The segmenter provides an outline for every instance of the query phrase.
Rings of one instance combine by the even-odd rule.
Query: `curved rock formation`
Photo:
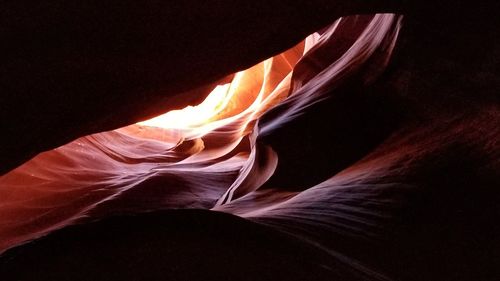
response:
[[[500,273],[500,110],[497,90],[500,89],[497,3],[476,7],[474,3],[446,1],[432,5],[407,2],[401,5],[404,16],[392,14],[345,16],[297,44],[298,39],[345,12],[396,10],[389,2],[369,8],[356,2],[347,6],[325,2],[283,7],[281,2],[253,11],[253,4],[241,7],[234,17],[243,20],[234,25],[243,27],[217,49],[223,37],[213,36],[213,26],[209,24],[193,34],[210,44],[195,56],[188,45],[181,53],[167,51],[168,68],[159,61],[138,70],[132,62],[149,62],[138,54],[116,64],[63,60],[79,71],[66,73],[67,67],[33,80],[34,84],[21,84],[19,77],[31,71],[41,73],[34,62],[32,70],[17,68],[26,65],[14,58],[6,66],[2,79],[31,94],[6,96],[5,172],[43,149],[52,148],[75,138],[67,144],[40,154],[0,177],[0,249],[4,251],[22,243],[0,256],[0,273],[5,280],[89,279],[135,278],[205,280],[207,277],[274,280],[497,280]],[[178,108],[208,95],[201,105],[107,132],[84,135],[143,120],[164,109]],[[176,20],[198,15],[188,9],[190,1],[168,10],[174,23],[167,28],[182,27]],[[116,42],[131,37],[119,33],[109,40],[101,36],[123,25],[120,22],[89,38],[89,42]],[[82,85],[81,73],[94,74],[86,86],[61,100],[63,91]],[[294,47],[250,68],[212,82],[287,47]],[[230,30],[232,14],[212,23],[213,15],[201,13],[201,17],[219,27],[219,22]],[[191,38],[178,39],[187,33],[182,28],[172,33],[172,42],[192,42]],[[109,57],[109,50],[136,50],[134,45],[112,48],[100,54],[115,62],[116,57]],[[154,29],[145,36],[140,29],[131,34],[157,39],[154,32],[166,29]],[[34,114],[12,119],[16,107]],[[59,93],[47,85],[64,80]],[[52,258],[37,263],[48,251],[56,251]],[[32,136],[20,142],[15,138],[29,131]],[[200,248],[213,256],[199,260]],[[222,12],[237,4],[219,3]],[[136,214],[103,220],[107,215]],[[61,127],[53,128],[54,120],[64,120]],[[158,211],[164,209],[196,209],[191,211]],[[49,273],[35,269],[41,265],[50,269]],[[50,106],[32,110],[50,100]],[[107,97],[97,102],[86,97]],[[145,11],[141,6],[131,19]],[[151,77],[148,71],[163,69]],[[61,50],[76,46],[60,44]],[[24,104],[21,102],[32,95],[34,99]],[[218,66],[215,59],[226,54]]]

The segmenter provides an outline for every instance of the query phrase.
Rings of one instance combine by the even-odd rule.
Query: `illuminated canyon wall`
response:
[[[229,237],[242,235],[240,243],[262,236],[298,251],[315,266],[303,265],[307,274],[294,276],[299,280],[496,280],[500,230],[495,222],[500,216],[498,185],[500,124],[496,76],[492,75],[495,61],[486,61],[476,68],[480,53],[463,57],[463,52],[485,42],[473,37],[455,40],[475,40],[465,51],[448,49],[449,45],[432,46],[422,35],[437,17],[431,13],[424,24],[408,14],[384,14],[345,16],[331,23],[327,17],[313,20],[294,35],[305,37],[305,29],[319,29],[301,41],[294,36],[268,51],[292,47],[267,59],[254,55],[247,56],[266,60],[229,75],[226,62],[218,74],[192,71],[203,77],[189,87],[169,86],[164,91],[178,93],[162,99],[153,94],[134,101],[128,97],[105,100],[102,104],[121,103],[117,112],[124,117],[119,121],[103,118],[74,129],[67,128],[32,147],[29,140],[4,142],[13,149],[4,153],[9,159],[0,178],[0,250],[5,255],[0,261],[0,273],[7,278],[13,272],[28,279],[36,270],[22,271],[46,244],[56,243],[66,228],[101,233],[102,228],[91,229],[111,216],[135,214],[140,217],[125,217],[123,224],[141,225],[140,216],[164,210],[180,209],[209,210],[234,215],[243,219],[218,222],[209,215],[187,217],[205,219],[221,228],[247,229],[248,233],[232,233]],[[139,107],[151,100],[157,101],[149,110],[132,117],[126,111]],[[192,223],[181,218],[168,226],[183,229]],[[53,263],[41,263],[57,272],[57,254]],[[240,247],[242,260],[250,259],[245,246]],[[159,114],[165,103],[176,109]],[[290,272],[301,266],[289,260]],[[448,33],[451,24],[435,28]],[[52,148],[26,161],[42,148]],[[243,260],[241,264],[235,271],[247,271]],[[32,130],[32,124],[12,131]],[[425,49],[435,50],[436,61]],[[18,158],[10,156],[28,147]],[[199,247],[213,240],[202,238]],[[428,38],[442,37],[438,30]],[[263,247],[270,245],[270,240],[262,240]],[[190,65],[196,70],[207,65]],[[261,276],[265,281],[275,278]]]

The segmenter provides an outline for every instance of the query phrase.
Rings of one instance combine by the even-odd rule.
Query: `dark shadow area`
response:
[[[278,280],[331,280],[331,276],[342,276],[342,280],[352,280],[349,271],[319,250],[278,232],[231,215],[201,210],[174,210],[111,218],[99,222],[69,227],[27,244],[9,251],[0,258],[0,275],[3,281],[14,280],[18,281],[109,280]]]

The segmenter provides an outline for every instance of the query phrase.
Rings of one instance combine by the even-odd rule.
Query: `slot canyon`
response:
[[[258,1],[91,1],[71,2],[56,0],[37,3],[23,0],[0,4],[0,119],[0,280],[395,280],[500,280],[500,31],[500,3],[443,0],[432,3],[388,0],[374,1]]]

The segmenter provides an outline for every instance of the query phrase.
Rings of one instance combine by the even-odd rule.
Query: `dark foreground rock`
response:
[[[227,214],[201,210],[176,210],[117,217],[90,224],[73,226],[56,232],[48,236],[9,251],[0,258],[0,276],[3,281],[17,280],[32,281],[52,280],[222,280],[330,280],[334,276],[341,276],[343,280],[353,280],[351,274],[344,266],[337,264],[324,252],[291,237],[255,223]]]

